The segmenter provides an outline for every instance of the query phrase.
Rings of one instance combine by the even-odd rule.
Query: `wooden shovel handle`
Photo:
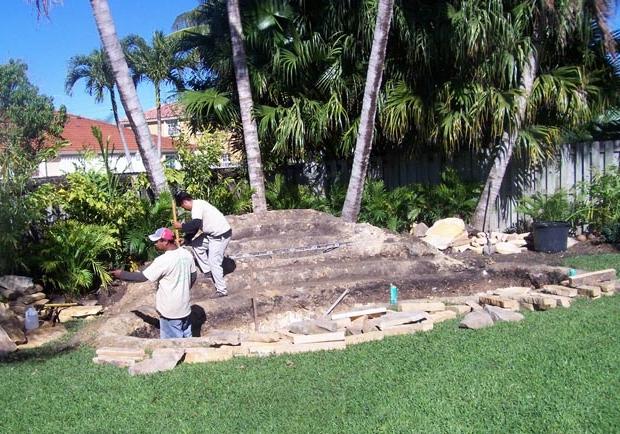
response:
[[[172,207],[173,221],[176,225],[177,221],[177,216],[176,203],[173,197],[172,202]],[[179,230],[176,228],[174,228],[175,237],[175,241],[177,246],[180,246],[180,239]]]

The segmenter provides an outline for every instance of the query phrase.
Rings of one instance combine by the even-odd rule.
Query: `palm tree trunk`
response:
[[[381,84],[388,37],[393,11],[394,0],[380,0],[379,2],[371,52],[369,61],[359,128],[350,179],[346,196],[342,211],[342,219],[348,222],[356,222],[359,214],[369,158],[371,153],[378,96]]]
[[[118,113],[118,109],[114,92],[114,88],[109,89],[109,90],[112,107],[115,123],[119,132],[125,155],[127,162],[127,167],[131,171],[133,171],[132,157],[131,156],[124,133],[124,129],[121,124],[119,118]]]
[[[497,152],[475,211],[472,217],[471,225],[475,228],[480,229],[484,228],[488,229],[486,222],[489,208],[493,207],[497,198],[509,163],[512,156],[518,135],[525,118],[528,99],[531,93],[534,81],[536,77],[538,65],[538,60],[535,51],[531,51],[524,66],[522,74],[520,88],[521,94],[518,98],[517,103],[517,110],[515,122],[512,130],[504,132],[500,147]]]
[[[156,110],[157,124],[157,149],[159,158],[161,159],[161,140],[162,136],[161,113],[161,103],[159,83],[154,83],[155,87]]]
[[[123,107],[136,138],[138,146],[152,189],[156,195],[169,190],[164,174],[163,167],[152,144],[151,138],[133,81],[132,81],[123,51],[117,36],[107,0],[90,0],[91,5],[102,44],[109,58]]]
[[[253,109],[253,103],[243,39],[241,19],[238,0],[227,0],[227,12],[230,30],[237,90],[238,93],[248,168],[249,180],[252,191],[252,202],[253,212],[259,213],[267,210],[263,171],[256,123],[252,115]]]

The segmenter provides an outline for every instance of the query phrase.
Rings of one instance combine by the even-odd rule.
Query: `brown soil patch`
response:
[[[201,332],[214,328],[250,329],[252,324],[252,297],[257,301],[259,319],[263,320],[292,312],[311,316],[320,314],[347,288],[350,292],[336,310],[346,310],[360,303],[389,303],[389,284],[398,286],[400,299],[465,295],[507,286],[522,286],[534,283],[558,283],[564,276],[562,271],[548,266],[559,266],[565,257],[580,254],[619,252],[614,246],[589,242],[580,243],[565,252],[554,254],[527,252],[521,254],[484,256],[469,252],[444,254],[411,236],[397,234],[365,224],[348,224],[333,216],[310,210],[288,210],[231,217],[233,240],[228,250],[227,282],[230,296],[221,298],[213,298],[214,288],[210,280],[202,276],[192,291],[193,308],[202,313]],[[154,304],[154,286],[148,283],[114,286],[115,292],[106,299],[108,319],[123,316],[122,323],[131,328],[124,334],[139,337],[156,337],[158,330],[144,322],[133,323],[126,315],[141,306]]]

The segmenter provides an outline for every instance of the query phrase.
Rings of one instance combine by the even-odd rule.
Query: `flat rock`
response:
[[[521,313],[502,308],[500,307],[487,305],[484,309],[491,317],[494,322],[515,322],[520,321],[524,319],[524,317]]]
[[[575,297],[579,294],[576,288],[559,285],[545,285],[540,289],[540,293],[541,292],[553,295],[568,297]]]
[[[34,287],[33,279],[30,277],[14,275],[6,275],[4,276],[0,276],[0,287],[7,289],[12,290],[18,291],[22,293],[26,293],[26,291]]]
[[[493,294],[504,297],[511,298],[519,297],[525,295],[530,291],[531,287],[507,287],[503,288],[494,289]]]
[[[460,323],[459,328],[478,329],[485,328],[493,325],[494,323],[489,313],[483,310],[474,311],[466,315]]]
[[[557,300],[552,297],[554,296],[538,295],[529,295],[523,296],[520,300],[520,302],[533,305],[536,310],[546,310],[551,309],[557,307]]]
[[[276,332],[249,332],[245,333],[241,333],[240,338],[242,342],[267,342],[265,343],[277,342],[281,340],[281,335]]]
[[[131,358],[137,361],[143,360],[146,356],[144,349],[135,348],[111,347],[101,347],[96,350],[96,356],[116,357]]]
[[[4,329],[0,325],[0,357],[1,357],[9,353],[13,352],[17,349],[17,345],[11,340],[9,336]]]
[[[159,348],[154,350],[150,359],[144,360],[129,367],[129,374],[133,376],[136,375],[146,375],[164,371],[171,370],[175,367],[183,357],[185,353],[185,349],[163,348]]]
[[[458,313],[452,310],[443,310],[445,311],[441,311],[430,313],[429,316],[429,320],[433,322],[434,323],[438,323],[456,318],[457,314]]]
[[[219,348],[189,348],[185,349],[185,356],[183,363],[193,364],[198,363],[204,363],[222,361],[230,360],[234,357],[233,348],[224,346]]]
[[[42,300],[46,298],[45,294],[41,292],[37,292],[29,295],[24,295],[21,300],[24,304],[32,304],[37,301]]]
[[[466,305],[470,307],[472,311],[480,311],[483,309],[481,305],[476,301],[471,300],[467,300],[465,303]]]
[[[521,253],[521,247],[512,243],[513,242],[499,242],[495,244],[496,253],[501,254],[514,254]]]
[[[595,285],[587,285],[583,285],[577,286],[577,290],[579,295],[586,296],[590,298],[597,298],[601,296],[601,292],[602,292],[600,287]]]
[[[13,342],[17,344],[23,344],[27,342],[27,338],[24,332],[24,324],[22,320],[10,309],[0,309],[0,325],[5,331]]]
[[[503,297],[490,295],[488,296],[480,296],[479,299],[480,304],[492,305],[512,310],[519,310],[519,302],[515,300]]]
[[[423,300],[403,300],[398,303],[398,310],[402,312],[420,312],[418,311],[431,312],[441,311],[445,310],[445,304],[442,302],[431,302]]]
[[[458,315],[462,315],[468,313],[472,311],[472,309],[469,305],[463,304],[459,304],[455,305],[447,305],[445,309],[453,311]]]
[[[446,250],[454,240],[467,235],[464,220],[457,218],[448,218],[436,221],[428,230],[423,240],[427,243],[440,250]]]
[[[615,269],[607,269],[591,272],[578,274],[574,276],[569,277],[570,286],[576,287],[581,285],[596,284],[603,281],[612,280],[616,279],[616,273]]]
[[[27,343],[18,346],[19,349],[30,349],[39,347],[59,339],[67,334],[66,328],[62,324],[58,324],[55,326],[47,326],[41,327],[31,330],[26,333]]]
[[[295,322],[290,324],[288,330],[293,333],[307,335],[310,334],[314,334],[337,331],[338,327],[336,322],[325,319],[311,319],[309,320],[304,320]]]
[[[425,236],[429,228],[428,227],[425,223],[421,222],[413,225],[410,231],[410,234],[415,236],[417,237],[421,237]]]
[[[59,321],[62,323],[72,320],[74,318],[78,318],[90,316],[100,314],[103,310],[103,306],[73,306],[62,309],[59,314]]]
[[[428,314],[423,311],[418,311],[416,312],[389,312],[378,320],[377,324],[380,329],[384,330],[389,327],[393,327],[398,325],[402,325],[406,324],[415,323],[428,319]]]

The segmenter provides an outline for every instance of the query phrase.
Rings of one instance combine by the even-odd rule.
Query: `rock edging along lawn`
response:
[[[603,295],[613,295],[620,287],[620,280],[597,280],[596,275],[603,279],[609,279],[608,269],[588,276],[588,291],[582,291],[583,285],[579,279],[564,281],[562,285],[546,285],[536,289],[529,287],[514,287],[500,288],[475,295],[434,299],[403,300],[395,305],[362,305],[350,311],[333,314],[329,317],[320,317],[291,323],[286,329],[275,332],[261,332],[247,333],[222,330],[213,330],[203,337],[165,340],[155,339],[143,339],[126,336],[110,336],[109,345],[99,347],[94,362],[128,368],[131,375],[145,375],[172,369],[180,363],[203,363],[229,360],[239,356],[267,356],[329,350],[341,350],[350,345],[383,339],[387,337],[429,331],[433,329],[434,324],[464,315],[459,324],[460,328],[475,329],[489,327],[499,322],[521,321],[525,317],[517,310],[533,310],[544,311],[560,307],[568,308],[575,297],[599,298]]]

